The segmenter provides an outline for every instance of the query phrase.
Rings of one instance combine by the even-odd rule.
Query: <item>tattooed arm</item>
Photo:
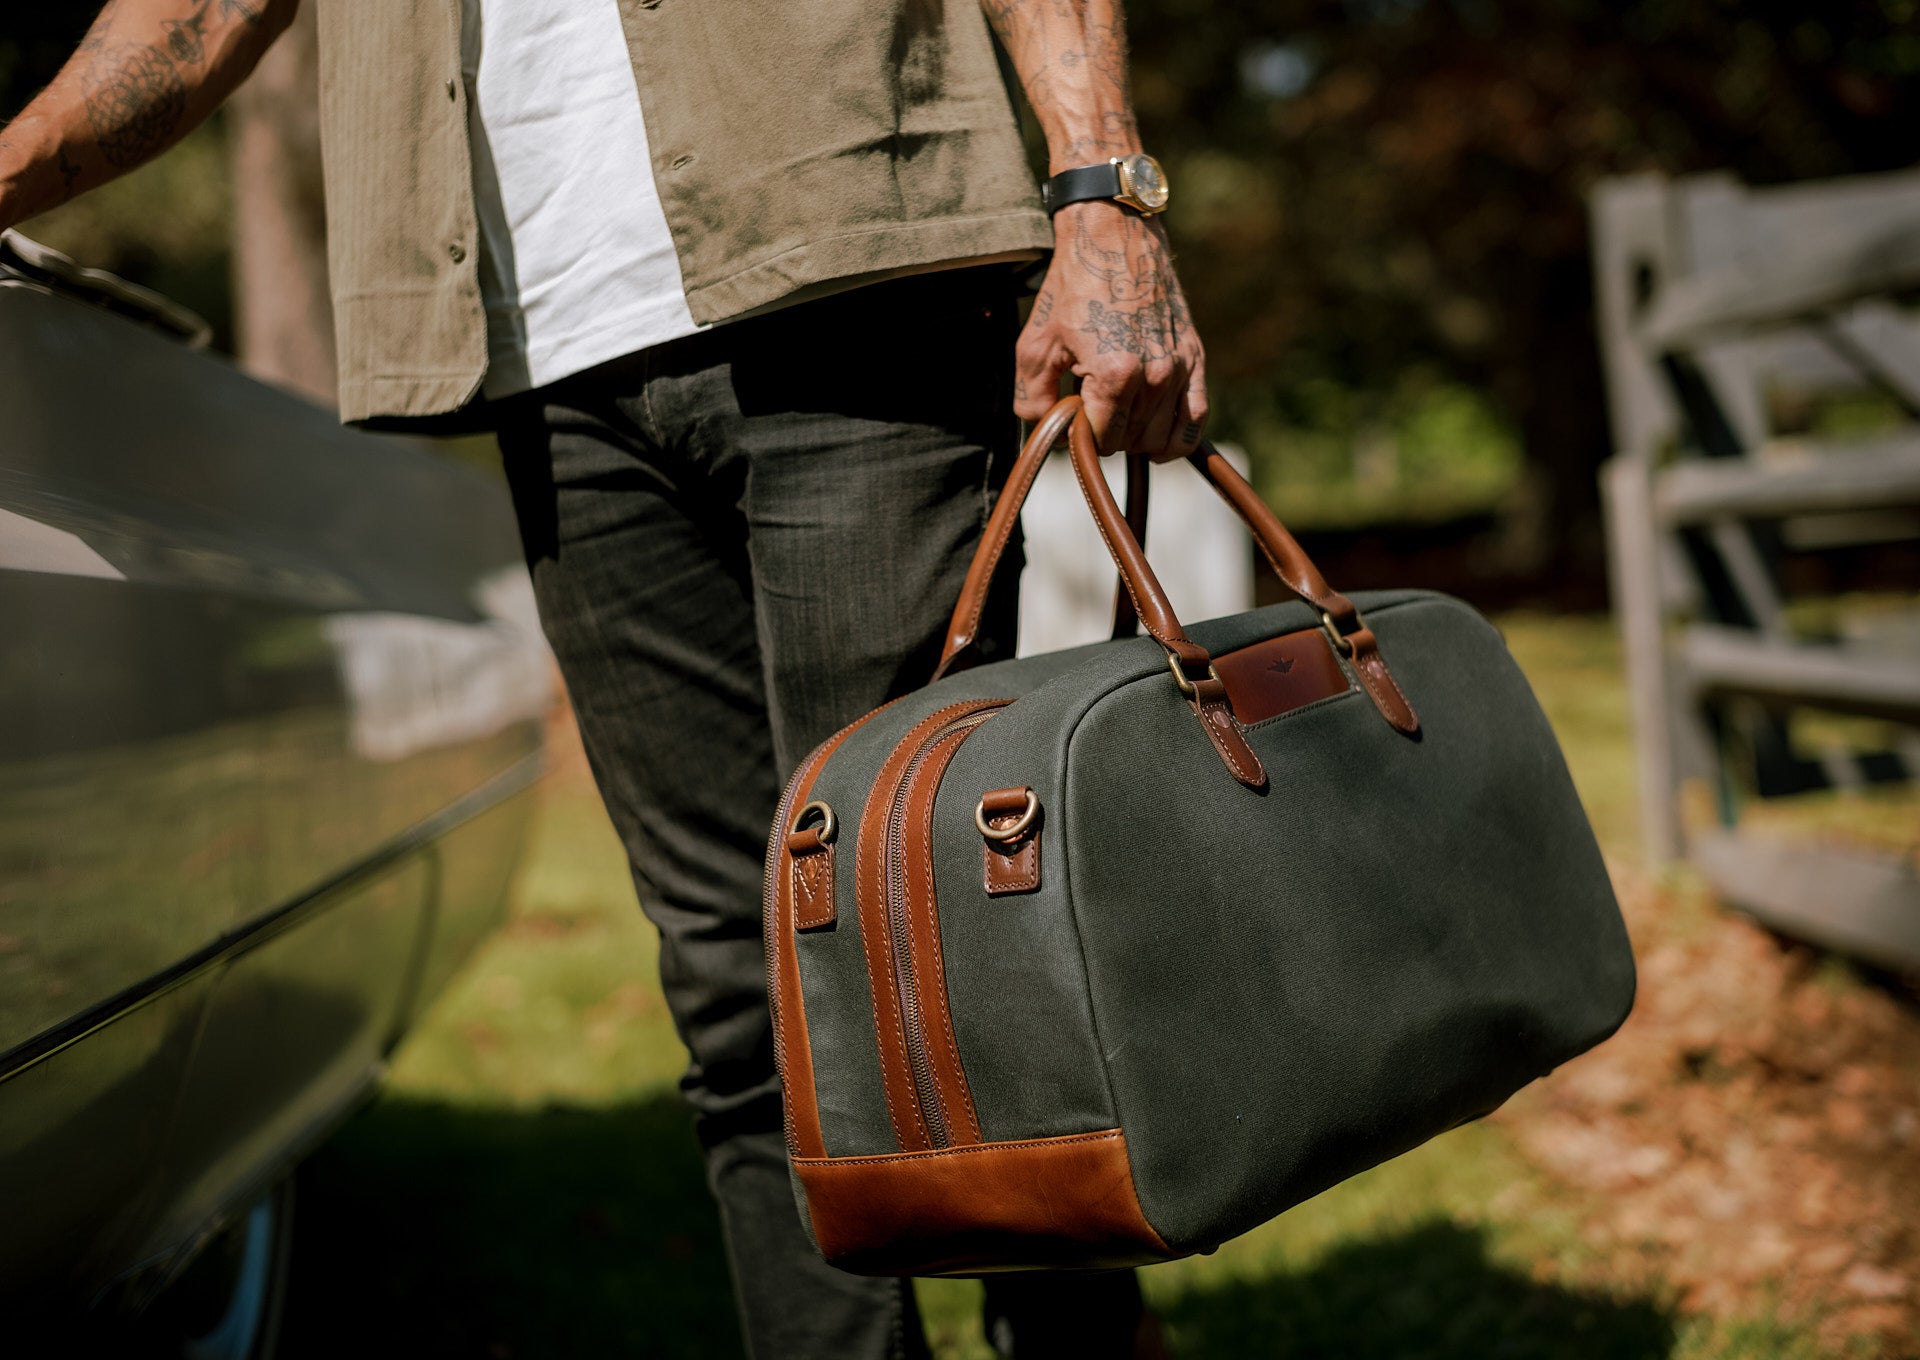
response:
[[[1162,225],[1114,202],[1069,204],[1054,215],[1056,249],[1048,274],[1017,348],[1016,410],[1024,419],[1037,420],[1052,404],[1065,371],[1079,375],[1087,413],[1104,452],[1126,449],[1171,459],[1194,451],[1207,415],[1203,350],[1191,324]],[[1047,138],[1051,174],[1141,150],[1128,90],[1124,21],[1119,0],[981,0],[1013,60]]]
[[[70,61],[16,119],[0,130],[0,229],[56,206],[155,157],[206,118],[253,67],[267,47],[292,20],[299,0],[109,0]]]

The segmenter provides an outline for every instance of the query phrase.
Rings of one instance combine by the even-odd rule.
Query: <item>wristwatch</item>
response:
[[[1169,187],[1163,170],[1154,158],[1143,153],[1136,153],[1102,163],[1069,169],[1051,177],[1042,186],[1043,205],[1050,214],[1071,203],[1104,199],[1113,200],[1148,216],[1164,211],[1169,202]]]

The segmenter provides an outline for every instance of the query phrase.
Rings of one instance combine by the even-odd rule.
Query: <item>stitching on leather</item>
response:
[[[988,570],[982,580],[980,590],[966,621],[966,630],[953,654],[974,642],[991,582],[1019,517],[1017,513],[1008,515],[1003,528],[993,537]],[[1010,477],[995,502],[995,509],[1008,495],[1015,495],[1023,504],[1045,461],[1044,457],[1033,461],[1029,470],[1017,481]],[[1059,432],[1048,446],[1048,452],[1059,443]],[[1020,471],[1019,455],[1016,456],[1013,472]],[[963,593],[972,584],[970,580],[963,583]],[[989,511],[988,526],[993,522]]]
[[[1390,702],[1377,683],[1383,681],[1413,723],[1418,724],[1417,716],[1402,692],[1386,670],[1383,660],[1375,649],[1369,656],[1354,667],[1382,710],[1383,715],[1392,723],[1392,714],[1387,711]]]
[[[1009,880],[1009,886],[1025,890],[1029,890],[1038,886],[1039,879],[1038,868],[1038,839],[1037,834],[1029,843],[1029,847],[1023,847],[1022,854],[1026,855],[1028,848],[1033,851],[1034,872],[1030,876]],[[1018,856],[1013,862],[1018,863]]]
[[[1173,647],[1174,643],[1149,621],[1142,608],[1140,599],[1127,572],[1122,567],[1118,573],[1128,595],[1133,602],[1136,616],[1140,623],[1156,641],[1169,648]],[[1115,546],[1102,517],[1095,512],[1092,517],[1116,567],[1120,569],[1122,559]],[[1076,479],[1082,487],[1083,498],[1087,499],[1091,511],[1091,490],[1077,460],[1072,463]]]
[[[831,899],[832,877],[829,872],[832,862],[832,851],[828,849],[794,862],[798,898],[802,900],[796,911],[796,928],[812,928],[830,923],[836,916]],[[821,901],[823,885],[827,889],[828,901],[824,906]]]
[[[1034,850],[1033,871],[1030,877],[1006,878],[996,882],[991,875],[992,869],[989,864],[986,886],[987,895],[1001,895],[1015,891],[1030,891],[1039,885],[1038,831],[1035,830],[1017,854],[1010,856],[988,848],[986,855],[1016,865],[1029,848]]]
[[[891,987],[872,986],[874,974],[873,934],[862,920],[860,932],[864,958],[868,966],[870,1005],[874,1019],[877,1041],[884,1049],[890,1039],[903,1069],[907,1069],[911,1080],[910,1064],[905,1049],[903,1017],[898,1027],[901,1033],[891,1033],[882,1022],[880,1014],[880,993],[886,992],[890,1015],[898,1016],[897,1001]],[[962,710],[981,704],[981,700],[968,700],[954,703],[934,712],[913,725],[894,748],[895,755],[910,742],[924,741],[924,736],[916,737],[923,729],[929,733]],[[883,1053],[882,1072],[882,1091],[898,1143],[907,1141],[895,1107],[897,1103],[887,1086]],[[932,1142],[919,1111],[917,1097],[909,1103],[908,1113],[922,1140]],[[881,876],[884,881],[885,828],[882,824],[876,837],[881,859]],[[860,854],[856,845],[856,901]],[[890,975],[892,971],[889,959],[885,971]],[[903,779],[906,771],[904,764],[899,774]],[[884,900],[879,910],[884,916]]]
[[[796,931],[788,927],[789,920],[797,921],[797,907],[790,890],[790,875],[775,875],[774,920],[763,924],[763,940],[768,962],[769,1011],[772,1022],[776,1069],[784,1088],[788,1081],[787,1024],[806,1030],[804,993],[800,984]],[[802,798],[811,791],[822,769],[846,738],[877,715],[901,701],[897,697],[849,723],[809,753],[789,781],[797,797]],[[797,1152],[799,1139],[794,1130],[790,1102],[784,1107],[783,1124],[790,1155]],[[814,1138],[824,1147],[824,1130],[818,1111],[817,1090],[809,1090]],[[785,998],[784,963],[791,957],[794,971],[793,995]],[[784,829],[776,824],[770,833],[770,842],[792,862],[783,840],[773,841]],[[811,1084],[812,1060],[810,1036],[799,1040],[805,1050]]]
[[[844,1157],[794,1158],[795,1164],[820,1169],[852,1169],[858,1166],[980,1153],[1016,1148],[1063,1146],[1081,1143],[1124,1139],[1123,1130],[1116,1129],[1096,1133],[1049,1139],[1035,1139],[985,1143],[889,1154],[858,1154]]]
[[[1417,714],[1386,666],[1384,659],[1376,651],[1369,661],[1369,668],[1377,667],[1380,680],[1392,691],[1406,711],[1408,717],[1417,727],[1418,723]]]
[[[1203,705],[1197,701],[1189,701],[1213,745],[1235,776],[1244,782],[1253,777],[1238,760],[1230,748],[1225,736],[1210,719],[1208,710],[1225,712],[1228,723],[1237,722],[1229,710],[1224,709],[1215,701]],[[1259,772],[1263,783],[1265,776],[1263,765]]]
[[[926,869],[927,888],[924,915],[928,921],[931,961],[938,972],[938,1004],[930,1007],[935,1011],[958,1078],[961,1109],[972,1137],[977,1141],[981,1136],[977,1116],[972,1103],[970,1085],[967,1079],[952,1026],[944,968],[944,953],[941,942],[936,893],[930,856],[932,843],[932,820],[935,798],[931,795],[927,800],[925,820],[929,859]],[[939,758],[938,770],[925,772],[922,777],[933,782],[936,797],[939,782],[959,747],[971,733],[962,731],[947,740],[945,756]],[[930,997],[926,978],[920,978],[923,1005]]]

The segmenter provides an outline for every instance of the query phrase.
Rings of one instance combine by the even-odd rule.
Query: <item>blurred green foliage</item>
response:
[[[1248,446],[1268,491],[1306,522],[1440,514],[1512,500],[1546,522],[1540,541],[1597,564],[1595,468],[1609,450],[1591,304],[1585,195],[1603,175],[1724,169],[1758,184],[1907,166],[1920,118],[1920,0],[1129,0],[1137,103],[1147,145],[1168,165],[1178,198],[1168,222],[1208,352],[1218,434]],[[48,239],[223,317],[225,168],[217,134],[190,142],[138,185],[43,220]],[[13,111],[58,67],[96,5],[57,0],[12,8],[0,30],[0,117]]]
[[[1168,222],[1207,347],[1220,433],[1246,441],[1276,495],[1293,470],[1344,446],[1363,465],[1369,432],[1385,431],[1408,450],[1439,393],[1455,387],[1482,403],[1445,478],[1407,468],[1402,500],[1430,503],[1480,486],[1503,446],[1524,449],[1536,506],[1560,550],[1597,563],[1595,467],[1609,450],[1592,308],[1585,195],[1604,175],[1725,169],[1754,184],[1834,176],[1910,165],[1920,97],[1920,5],[1910,0],[1506,0],[1137,0],[1130,4],[1138,104],[1146,143],[1167,165],[1178,199]]]

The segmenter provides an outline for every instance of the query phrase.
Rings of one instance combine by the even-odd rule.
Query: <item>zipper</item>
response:
[[[785,854],[785,833],[800,789],[810,786],[827,756],[850,734],[899,700],[897,698],[848,724],[809,753],[792,774],[783,789],[770,831],[763,875],[763,907],[775,901]],[[772,1027],[777,1072],[783,1084],[787,1079],[787,1058],[780,1016],[779,965],[782,951],[794,947],[790,932],[776,929],[778,913],[764,912],[763,941],[764,968]],[[783,1118],[783,1130],[790,1157],[799,1157],[800,1150],[792,1121]],[[795,996],[792,1003],[803,1006],[802,998]]]
[[[931,753],[944,741],[972,731],[1011,701],[1000,701],[955,718],[925,739],[915,753],[897,785],[889,812],[884,843],[887,851],[886,909],[892,970],[910,1069],[923,1121],[933,1147],[951,1147],[951,1132],[935,1081],[920,1005],[920,983],[913,951],[906,891],[907,866],[905,861],[903,825],[914,778]]]

